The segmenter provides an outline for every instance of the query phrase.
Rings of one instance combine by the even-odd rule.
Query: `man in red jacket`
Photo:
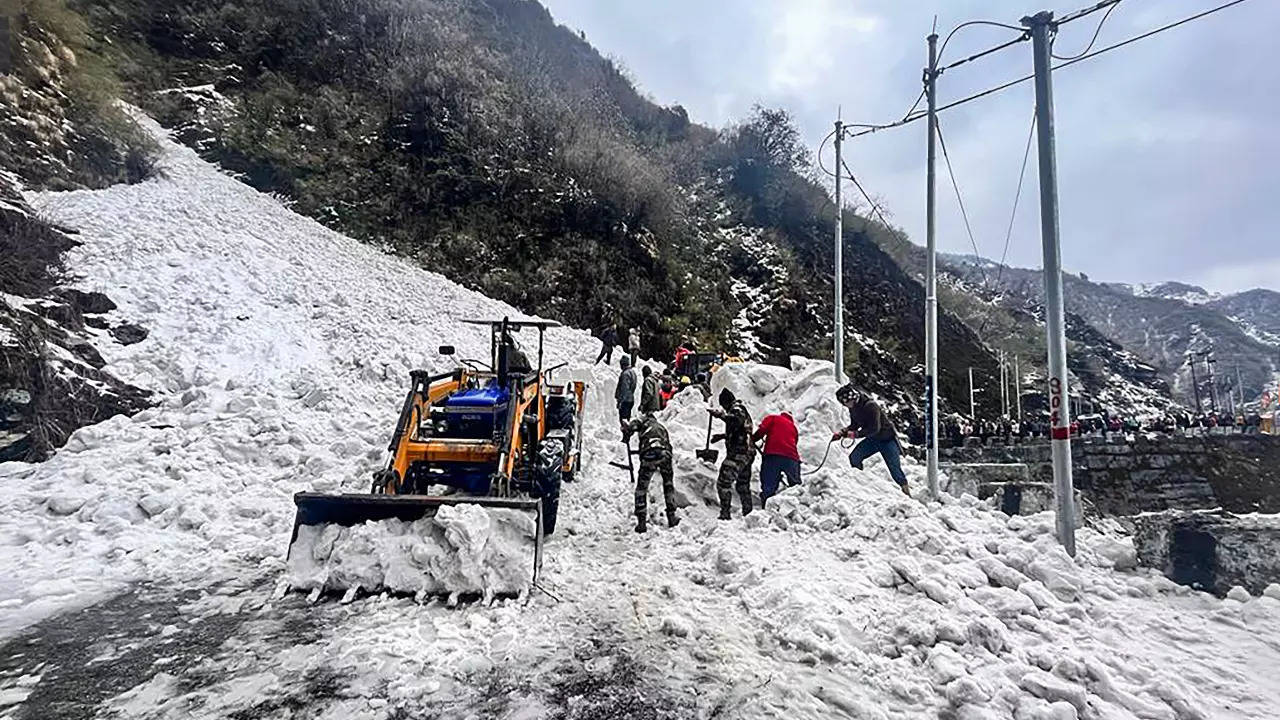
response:
[[[789,412],[784,411],[764,417],[753,435],[753,442],[765,438],[760,475],[761,491],[761,506],[765,506],[767,500],[778,492],[781,477],[785,474],[788,480],[788,485],[796,485],[800,483],[800,461],[797,449],[798,431],[793,418]]]

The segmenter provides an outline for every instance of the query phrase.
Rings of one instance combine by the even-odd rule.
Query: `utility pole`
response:
[[[1195,400],[1197,416],[1202,414],[1202,408],[1195,366],[1195,355],[1189,352],[1188,357],[1191,370],[1193,383],[1193,391]]]
[[[1243,394],[1244,389],[1239,368],[1238,360],[1234,362],[1236,374],[1236,385],[1238,389],[1241,410],[1243,413],[1245,402],[1245,398]]]
[[[1006,385],[1006,374],[1004,354],[1004,350],[1002,348],[998,353],[999,381],[1000,391],[1000,400],[1001,416],[1005,418],[1008,414],[1008,409]]]
[[[834,350],[835,380],[838,385],[843,385],[846,381],[844,370],[843,316],[843,300],[842,279],[843,273],[842,250],[842,220],[843,212],[841,195],[842,163],[841,154],[842,138],[844,130],[842,119],[838,118],[835,122],[834,146],[835,150],[835,210],[834,257],[835,261],[834,278]]]
[[[934,32],[928,36],[929,65],[926,74],[926,88],[928,115],[927,146],[927,176],[926,207],[927,221],[926,302],[925,328],[926,342],[926,407],[927,477],[928,493],[931,500],[939,497],[938,481],[937,354],[937,303],[936,270],[936,205],[935,178],[937,121],[936,116],[937,36]]]
[[[1075,556],[1075,513],[1070,436],[1070,412],[1065,340],[1065,323],[1062,285],[1052,90],[1050,33],[1053,29],[1053,12],[1044,11],[1021,20],[1029,29],[1033,43],[1035,93],[1045,296],[1045,310],[1048,346],[1050,423],[1057,537],[1069,556]]]
[[[1020,379],[1019,358],[1015,353],[1014,358],[1014,370],[1015,390],[1016,406],[1017,419],[1020,424],[1022,420],[1021,396],[1020,383]]]
[[[973,374],[973,369],[971,365],[968,369],[970,415],[971,419],[976,423],[977,417],[976,418],[975,397]]]
[[[1216,414],[1218,411],[1217,387],[1214,372],[1214,367],[1216,363],[1216,359],[1210,350],[1206,359],[1206,363],[1208,370],[1208,374],[1210,386],[1210,399],[1212,412]]]

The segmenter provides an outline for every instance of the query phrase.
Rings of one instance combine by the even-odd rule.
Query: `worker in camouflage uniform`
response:
[[[721,409],[710,408],[711,415],[725,421],[725,432],[712,437],[711,442],[725,441],[726,457],[721,466],[717,480],[717,489],[720,505],[719,520],[729,520],[732,495],[735,490],[740,498],[743,516],[749,514],[754,509],[749,485],[756,451],[750,439],[754,428],[753,422],[744,404],[736,399],[732,392],[726,388],[721,391],[718,398]]]
[[[639,433],[639,449],[640,463],[636,481],[634,511],[637,519],[636,532],[642,533],[647,531],[647,505],[650,479],[656,470],[661,476],[669,528],[677,526],[680,519],[676,516],[675,493],[673,482],[672,449],[667,430],[652,413],[647,412],[638,418],[623,424],[623,441],[628,443],[632,433]]]

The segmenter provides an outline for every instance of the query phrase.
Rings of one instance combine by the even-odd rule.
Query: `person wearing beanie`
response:
[[[838,401],[849,410],[850,424],[833,435],[833,440],[849,437],[862,437],[849,456],[850,466],[862,470],[864,460],[877,453],[881,455],[892,478],[899,486],[904,494],[910,495],[907,479],[901,467],[901,450],[894,426],[877,403],[867,395],[856,390],[852,384],[846,384],[837,390],[836,395]]]
[[[712,436],[711,442],[725,441],[726,456],[720,468],[717,480],[717,490],[720,506],[719,520],[730,520],[732,494],[736,491],[740,499],[743,517],[751,513],[753,504],[750,488],[750,479],[756,451],[750,439],[754,427],[753,422],[744,404],[736,398],[732,392],[725,387],[718,396],[720,408],[708,409],[711,415],[725,421],[725,432]]]
[[[619,377],[615,393],[615,399],[621,424],[625,424],[630,420],[634,401],[636,385],[636,373],[630,362],[630,358],[624,355],[620,360],[622,370]]]

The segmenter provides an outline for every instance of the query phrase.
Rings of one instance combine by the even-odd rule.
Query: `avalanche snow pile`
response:
[[[1076,719],[1273,718],[1280,700],[1280,614],[1280,592],[1220,599],[1179,586],[1134,564],[1134,546],[1124,536],[1082,527],[1075,560],[1056,546],[1051,516],[1008,517],[970,496],[927,503],[901,495],[878,460],[855,472],[834,445],[824,466],[744,519],[715,520],[714,470],[693,456],[706,438],[705,404],[696,392],[681,393],[660,416],[671,433],[683,523],[671,530],[658,520],[643,537],[631,532],[632,490],[619,437],[612,402],[614,368],[596,367],[585,419],[583,469],[561,497],[560,528],[547,542],[542,578],[550,594],[459,606],[386,595],[312,607],[299,595],[273,600],[268,588],[290,572],[284,561],[297,490],[361,490],[381,458],[409,368],[447,366],[433,348],[449,341],[466,357],[484,353],[485,334],[458,322],[463,316],[516,314],[507,307],[306,221],[166,141],[163,177],[135,186],[32,197],[45,214],[82,232],[70,265],[153,331],[143,343],[101,348],[113,372],[156,391],[160,407],[79,430],[57,456],[40,465],[1,464],[0,636],[136,579],[200,592],[202,598],[180,608],[193,624],[219,613],[244,619],[243,629],[193,666],[159,665],[99,710],[114,717],[178,718],[275,715],[282,707],[315,709],[321,717],[589,717],[581,703],[617,701],[603,717]],[[817,468],[833,428],[843,425],[830,363],[795,358],[788,368],[733,364],[715,375],[715,390],[730,386],[757,418],[788,408],[800,424],[806,470]],[[564,329],[549,334],[549,356],[585,367],[596,347],[585,333]],[[328,542],[380,547],[402,527],[313,541],[320,558]],[[270,640],[299,613],[319,624],[313,633]],[[354,567],[342,561],[315,574],[342,572],[396,574],[400,566]],[[463,546],[484,548],[484,531],[460,518]],[[443,571],[483,584],[476,563]],[[913,488],[923,488],[921,467],[907,464]]]
[[[288,557],[287,586],[313,592],[313,599],[323,590],[345,591],[351,598],[359,589],[386,590],[423,596],[428,594],[463,595],[519,595],[529,590],[535,561],[536,515],[523,511],[497,508],[485,509],[476,504],[442,505],[433,515],[410,522],[394,519],[363,523],[349,527],[333,524],[300,526]]]

